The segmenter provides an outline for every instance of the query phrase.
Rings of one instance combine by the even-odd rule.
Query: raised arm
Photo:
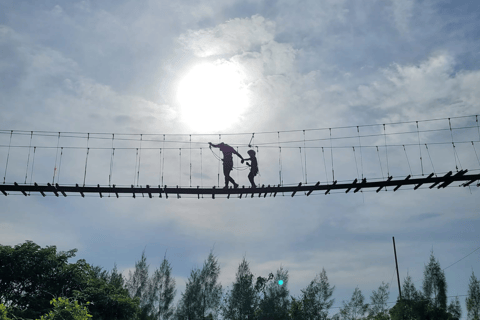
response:
[[[211,144],[213,143],[209,142],[210,147],[212,147],[212,146],[216,148],[219,148],[219,145]]]
[[[244,160],[244,158],[240,155],[242,154],[240,154],[233,148],[232,147],[233,151],[234,155],[235,154],[242,159],[242,164]]]

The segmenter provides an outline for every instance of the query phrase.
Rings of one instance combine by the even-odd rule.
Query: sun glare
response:
[[[180,82],[177,93],[177,97],[180,104],[182,118],[185,123],[194,130],[208,132],[219,130],[226,129],[236,122],[248,106],[248,101],[247,90],[244,85],[244,76],[239,67],[232,63],[224,62],[215,64],[211,63],[200,64],[194,67]]]

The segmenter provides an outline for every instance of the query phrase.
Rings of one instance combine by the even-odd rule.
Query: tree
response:
[[[289,314],[290,319],[295,320],[305,320],[307,319],[305,315],[302,300],[297,300],[295,297],[291,296],[291,301],[290,305]]]
[[[352,296],[351,300],[347,303],[343,300],[343,306],[340,310],[340,318],[343,320],[353,320],[360,319],[367,312],[368,308],[368,304],[364,304],[364,297],[362,294],[360,289],[357,286]]]
[[[382,282],[377,291],[373,291],[371,297],[371,303],[369,306],[369,312],[368,319],[382,320],[383,319],[389,319],[387,303],[389,295],[389,284]]]
[[[174,312],[172,304],[176,293],[175,286],[175,280],[171,276],[171,267],[165,256],[159,269],[156,269],[150,283],[151,299],[150,303],[153,305],[153,313],[154,319],[165,320],[169,320],[172,316]]]
[[[7,316],[7,311],[6,307],[2,304],[0,304],[0,320],[10,320]]]
[[[221,284],[217,283],[220,272],[220,268],[217,260],[214,256],[212,250],[205,262],[200,274],[200,280],[202,289],[201,300],[200,304],[202,308],[202,317],[206,317],[206,312],[210,311],[211,314],[218,315],[219,310],[221,301],[222,293],[222,288]]]
[[[116,288],[121,289],[123,289],[125,286],[125,281],[123,275],[119,272],[115,263],[113,268],[108,279],[109,284]]]
[[[145,250],[143,250],[142,255],[140,261],[135,262],[135,271],[132,273],[130,270],[129,277],[126,283],[126,287],[131,298],[138,298],[140,302],[140,316],[139,316],[141,320],[150,318],[152,314],[153,305],[151,303],[151,293],[150,289],[148,285],[149,280],[149,276],[148,272],[149,266],[146,262]]]
[[[27,241],[14,247],[0,245],[0,291],[0,302],[6,306],[11,316],[27,318],[37,318],[51,310],[50,299],[58,297],[72,296],[74,290],[79,290],[83,288],[88,279],[90,267],[82,258],[74,264],[68,264],[68,259],[74,257],[77,249],[57,253],[56,246],[49,246],[42,248],[31,241]]]
[[[288,318],[290,300],[289,302],[288,296],[289,298],[288,281],[288,270],[284,270],[282,266],[277,271],[273,282],[271,282],[266,286],[266,290],[264,290],[264,297],[260,300],[259,307],[256,313],[260,319],[277,319],[279,320]],[[278,284],[279,280],[283,281],[282,285]]]
[[[470,279],[469,286],[468,295],[466,299],[467,315],[468,320],[480,320],[480,284],[479,280],[475,276],[472,269],[472,274]]]
[[[424,274],[423,287],[423,291],[425,298],[429,300],[431,306],[435,309],[446,311],[447,307],[447,285],[445,276],[443,271],[440,267],[440,263],[435,258],[432,250],[429,263],[425,267]]]
[[[185,292],[182,293],[182,297],[178,304],[176,315],[176,319],[188,319],[186,320],[202,319],[206,317],[209,312],[208,317],[217,317],[220,306],[222,294],[222,285],[217,283],[220,270],[218,262],[210,251],[209,256],[205,262],[202,270],[193,269],[189,278],[187,281]]]
[[[89,309],[94,319],[109,320],[128,320],[134,318],[139,312],[140,298],[129,298],[128,290],[122,287],[123,277],[117,272],[116,265],[110,274],[106,271],[99,267],[92,267],[89,278],[84,288],[80,290],[75,290],[73,294],[74,298],[82,302],[91,301]]]
[[[392,320],[403,320],[426,319],[427,317],[427,309],[428,303],[422,296],[421,292],[418,292],[415,287],[410,276],[408,274],[403,283],[402,290],[402,300],[399,299],[394,307],[392,307],[389,311]]]
[[[233,287],[230,293],[227,293],[225,300],[224,298],[225,303],[222,309],[223,317],[229,319],[241,320],[248,319],[253,319],[255,308],[257,304],[258,296],[253,284],[253,276],[250,271],[248,263],[244,257],[238,268],[235,282],[233,283]]]
[[[88,313],[88,308],[78,304],[78,301],[70,302],[69,299],[63,299],[59,296],[58,300],[54,298],[49,304],[53,304],[54,308],[47,314],[41,317],[40,320],[87,320],[93,316]]]
[[[461,308],[459,300],[457,296],[454,301],[452,301],[448,307],[448,320],[460,320],[461,316]]]
[[[315,278],[308,286],[305,290],[301,290],[303,295],[302,299],[303,305],[304,315],[309,319],[316,319],[323,320],[327,319],[328,311],[334,303],[334,299],[330,299],[335,288],[330,286],[326,272],[323,268],[322,272],[318,275]]]
[[[185,291],[181,294],[182,296],[178,304],[175,315],[176,319],[189,320],[201,319],[201,310],[200,306],[201,294],[200,270],[196,269],[192,269],[190,276],[187,281]]]

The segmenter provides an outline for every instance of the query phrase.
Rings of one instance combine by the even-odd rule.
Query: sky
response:
[[[157,185],[210,186],[218,184],[219,162],[208,149],[208,141],[233,144],[245,158],[249,141],[258,152],[260,175],[255,180],[261,184],[279,184],[279,144],[282,148],[282,171],[284,184],[332,182],[333,153],[336,179],[349,181],[361,176],[380,178],[391,173],[397,177],[455,170],[458,161],[472,172],[480,168],[471,145],[458,143],[456,159],[450,145],[430,146],[435,169],[428,160],[423,143],[479,141],[474,115],[480,112],[480,4],[473,1],[387,0],[243,1],[225,0],[203,1],[46,1],[0,0],[0,169],[9,161],[6,181],[49,183],[58,149],[37,149],[34,178],[26,165],[30,148],[7,148],[8,144],[29,146],[31,130],[35,132],[31,146],[75,146],[81,149],[65,149],[60,180],[64,183],[83,183],[87,134],[90,149],[87,185],[129,185],[133,183]],[[480,277],[479,251],[469,254],[480,246],[478,188],[473,183],[470,188],[422,189],[403,187],[398,192],[315,193],[311,196],[219,199],[131,198],[11,196],[0,198],[0,244],[13,246],[29,239],[42,246],[56,245],[59,250],[79,249],[76,257],[109,270],[115,265],[126,275],[145,250],[151,271],[159,267],[166,250],[177,285],[177,302],[193,267],[201,267],[212,247],[220,263],[222,288],[232,285],[238,266],[245,255],[255,276],[266,276],[282,266],[289,271],[288,289],[296,297],[324,267],[334,288],[335,307],[349,299],[357,285],[367,298],[384,281],[391,284],[389,302],[397,298],[392,237],[396,240],[400,279],[410,274],[418,290],[432,249],[445,271],[449,296],[466,295],[472,270]],[[232,178],[248,187],[247,171],[233,171]],[[143,147],[141,173],[134,179],[138,146]],[[356,141],[345,137],[373,134],[360,140],[364,147],[362,156]],[[114,173],[109,177],[112,144],[116,148]],[[451,126],[468,129],[449,131],[447,118],[452,118]],[[460,297],[463,309],[462,319],[466,319],[465,297]],[[14,134],[10,143],[10,130],[25,131],[24,135]],[[357,151],[332,148],[357,146]],[[321,147],[325,148],[327,161],[323,163]],[[414,132],[406,135],[391,135],[401,131]],[[411,146],[421,139],[423,148]]]

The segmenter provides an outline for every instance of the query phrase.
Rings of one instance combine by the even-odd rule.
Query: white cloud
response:
[[[227,54],[228,55],[249,51],[255,51],[260,46],[273,40],[275,31],[275,23],[267,20],[259,15],[255,15],[247,19],[242,19],[238,18],[230,20],[213,28],[203,29],[195,31],[191,30],[179,37],[179,41],[186,47],[191,49],[198,57],[204,57]]]
[[[475,84],[479,83],[480,71],[462,71],[454,74],[455,59],[447,53],[442,53],[433,55],[418,65],[405,65],[393,64],[390,68],[383,70],[383,76],[369,85],[359,86],[355,94],[359,105],[369,105],[373,108],[388,112],[388,116],[382,121],[396,121],[400,119],[406,120],[425,119],[433,116],[437,118],[469,114],[474,114],[480,107],[478,96],[478,91],[474,89]]]
[[[410,19],[412,19],[415,2],[415,0],[392,0],[393,8],[393,13],[395,24],[398,30],[402,35],[406,35],[409,31]]]

